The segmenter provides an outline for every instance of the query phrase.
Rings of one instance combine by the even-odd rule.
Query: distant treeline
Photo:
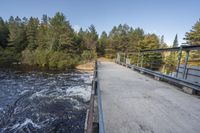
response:
[[[90,61],[94,59],[98,56],[104,56],[110,58],[114,58],[117,52],[124,52],[128,51],[133,50],[139,51],[143,49],[149,49],[164,48],[168,46],[164,41],[164,36],[159,37],[155,34],[145,34],[144,30],[140,28],[133,28],[125,24],[123,25],[114,26],[110,33],[103,32],[100,36],[98,35],[94,25],[91,25],[88,29],[84,30],[82,28],[76,33],[70,24],[63,14],[58,12],[55,16],[51,18],[44,14],[41,20],[33,17],[29,18],[22,18],[12,16],[6,21],[0,18],[0,64],[5,63],[14,63],[14,62],[43,67],[62,69],[63,68],[73,68],[77,65],[84,62]],[[197,23],[193,28],[193,30],[186,34],[186,39],[188,43],[193,44],[200,44],[199,30],[200,25],[198,21]],[[173,46],[178,46],[178,40],[176,35]],[[158,56],[155,56],[151,58],[158,58]]]
[[[74,68],[76,65],[85,61],[89,61],[96,58],[96,47],[98,40],[98,36],[94,26],[92,25],[85,31],[81,31],[78,33],[76,33],[70,24],[62,13],[56,13],[56,15],[51,18],[44,14],[41,21],[37,18],[30,17],[29,19],[25,18],[22,19],[18,17],[15,18],[11,16],[9,20],[5,21],[0,17],[0,63],[8,63],[19,62],[25,64],[32,65],[36,65],[41,67],[56,68],[60,69],[63,68]]]

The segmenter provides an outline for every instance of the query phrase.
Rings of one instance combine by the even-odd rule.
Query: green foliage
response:
[[[167,45],[164,40],[164,35],[162,35],[160,41],[160,48],[167,48]]]
[[[107,43],[105,49],[105,56],[108,57],[114,58],[116,55],[116,53],[121,52],[136,51],[140,51],[142,48],[141,42],[142,42],[145,36],[144,31],[143,29],[139,28],[134,29],[126,24],[123,25],[121,24],[117,26],[114,26],[109,35],[107,39]]]
[[[178,45],[178,35],[176,34],[173,44],[173,47],[178,47],[179,43]]]
[[[17,52],[21,52],[22,51],[26,48],[27,44],[27,42],[25,30],[25,26],[24,24],[19,17],[16,17],[15,19],[12,17],[10,17],[8,26],[9,30],[9,34],[8,45],[12,47],[15,47],[15,51]]]
[[[3,19],[0,17],[0,47],[1,47],[5,48],[8,42],[7,43],[8,34],[9,34],[7,22],[6,24]]]
[[[185,39],[189,45],[200,45],[200,20],[196,22],[196,24],[191,28],[193,29],[189,31],[191,32],[187,32],[185,36],[187,37]]]
[[[46,67],[56,69],[60,69],[73,68],[83,60],[85,61],[95,59],[96,57],[96,52],[95,52],[98,40],[98,36],[94,25],[91,25],[88,30],[84,31],[80,31],[80,33],[75,33],[70,24],[62,13],[57,12],[54,17],[50,18],[46,15],[43,15],[42,21],[38,21],[40,19],[31,17],[30,19],[25,18],[21,19],[18,17],[15,18],[11,16],[8,23],[4,22],[2,18],[0,18],[0,63],[7,62],[11,63],[15,62],[19,62],[30,65],[35,65],[41,67]]]
[[[81,55],[81,59],[84,61],[88,61],[86,60],[90,61],[97,58],[97,56],[96,52],[87,50],[83,51],[83,53]]]
[[[110,41],[112,48],[113,49],[114,49],[115,54],[118,51],[122,51],[124,52],[128,50],[129,44],[130,41],[128,40],[130,39],[129,36],[129,35],[131,28],[127,25],[126,24],[122,25],[121,24],[117,27],[113,27],[112,31],[111,31],[109,36],[111,41]]]
[[[36,36],[36,43],[40,49],[43,49],[50,50],[50,46],[49,41],[50,43],[49,31],[49,27],[48,22],[49,24],[49,20],[47,16],[48,15],[43,15],[42,22],[41,22],[39,27],[38,28],[38,32]]]
[[[160,38],[154,34],[145,34],[144,30],[140,28],[132,28],[126,24],[114,26],[108,35],[104,30],[99,39],[96,29],[94,25],[89,26],[89,28],[85,30],[81,28],[79,32],[75,32],[70,24],[70,23],[62,13],[58,12],[51,18],[44,14],[41,21],[37,18],[30,17],[29,19],[25,18],[21,19],[18,17],[15,18],[11,16],[8,22],[4,22],[2,18],[0,18],[0,50],[1,60],[16,60],[23,63],[31,65],[36,65],[41,67],[58,68],[56,69],[67,68],[72,68],[76,65],[83,61],[83,62],[90,61],[97,58],[97,56],[104,56],[110,58],[115,58],[118,52],[123,52],[125,53],[134,51],[135,53],[145,49],[151,49],[166,48],[167,46],[164,40],[164,35]],[[163,54],[157,53],[148,53],[144,55],[144,66],[153,69],[158,69],[152,66],[156,64],[158,68],[163,62]],[[200,22],[198,21],[190,32],[186,34],[186,39],[189,43],[194,44],[198,44]],[[132,62],[137,63],[138,56],[130,56]],[[176,35],[174,42],[174,47],[178,46],[178,36]],[[174,58],[171,54],[168,58],[168,60]],[[172,66],[173,62],[172,63],[168,62],[167,65]]]
[[[160,53],[156,53],[152,52],[154,53],[147,53],[144,55],[144,59],[143,61],[144,67],[146,67],[152,69],[158,70],[159,68],[162,64],[162,54]],[[140,44],[140,49],[138,50],[151,49],[158,49],[160,46],[158,37],[154,34],[149,34],[145,36],[143,40],[142,40]]]
[[[58,12],[52,19],[50,19],[49,31],[51,46],[50,44],[51,48],[49,48],[53,51],[59,51],[74,52],[75,42],[74,37],[74,32],[68,20],[67,22],[65,16],[61,13]]]
[[[21,61],[19,60],[21,56],[21,54],[20,53],[16,53],[16,51],[12,48],[8,48],[6,49],[0,48],[0,64],[7,64],[8,63],[9,64],[15,62],[15,63]]]
[[[21,60],[23,64],[34,65],[36,65],[35,59],[35,55],[34,51],[29,51],[31,50],[27,49],[22,52],[22,56]]]
[[[36,49],[34,53],[34,60],[35,64],[39,65],[41,67],[47,67],[48,66],[49,52],[50,51],[46,50]]]
[[[91,25],[89,28],[89,30],[86,30],[86,31],[82,33],[83,37],[83,43],[85,44],[83,44],[87,50],[96,50],[96,46],[98,45],[98,35],[94,26],[95,25]]]
[[[183,38],[187,41],[186,43],[190,45],[200,45],[200,18],[195,24],[190,31],[191,32],[186,32],[185,38]],[[190,59],[194,62],[191,62],[191,65],[200,66],[199,60],[200,56],[200,51],[191,51],[190,54]]]
[[[50,52],[49,57],[49,67],[53,68],[64,69],[69,68],[73,68],[78,64],[79,60],[78,56],[67,54],[60,52]]]
[[[28,49],[31,50],[31,51],[36,49],[37,47],[37,36],[38,32],[39,20],[36,18],[32,18],[32,16],[28,22],[27,26],[26,27],[26,31],[27,41]]]
[[[105,55],[105,50],[106,46],[108,43],[108,37],[106,32],[105,31],[103,32],[102,33],[99,40],[97,47],[97,52],[99,56],[101,56]]]
[[[171,52],[166,58],[165,62],[166,72],[168,74],[169,74],[175,71],[176,69],[177,64],[178,60],[178,53],[176,52]]]
[[[79,61],[79,57],[74,55],[68,54],[61,52],[55,51],[51,51],[51,52],[46,50],[36,49],[35,51],[31,51],[27,49],[28,50],[23,51],[23,54],[22,59],[24,64],[32,65],[36,65],[40,67],[48,67],[52,69],[62,69],[73,68],[77,65]]]

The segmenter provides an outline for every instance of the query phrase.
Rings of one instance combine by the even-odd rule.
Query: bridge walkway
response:
[[[200,99],[196,96],[187,94],[179,90],[175,87],[166,83],[155,80],[152,78],[148,77],[124,67],[110,62],[99,62],[98,69],[99,83],[101,91],[103,113],[104,117],[104,121],[105,129],[106,133],[200,133]]]

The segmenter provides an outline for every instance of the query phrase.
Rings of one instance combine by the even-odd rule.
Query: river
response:
[[[84,132],[84,125],[86,114],[86,109],[88,108],[91,91],[92,73],[74,71],[70,72],[64,72],[54,73],[33,71],[25,72],[3,69],[5,70],[0,70],[0,132],[5,133],[50,133],[55,132],[62,133],[80,133]]]

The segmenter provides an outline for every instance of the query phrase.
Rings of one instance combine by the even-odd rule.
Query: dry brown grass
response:
[[[76,67],[76,69],[84,71],[93,71],[95,66],[95,61],[90,61],[92,62],[86,62],[88,63],[81,64]],[[97,61],[104,62],[114,62],[114,59],[110,59],[102,57],[97,59],[99,60]]]
[[[98,57],[98,61],[103,62],[114,62],[114,59],[109,59],[104,57],[100,57],[99,59]]]
[[[76,69],[86,71],[93,71],[94,69],[95,64],[93,60],[92,62],[88,62],[84,64],[81,64],[76,67]]]

